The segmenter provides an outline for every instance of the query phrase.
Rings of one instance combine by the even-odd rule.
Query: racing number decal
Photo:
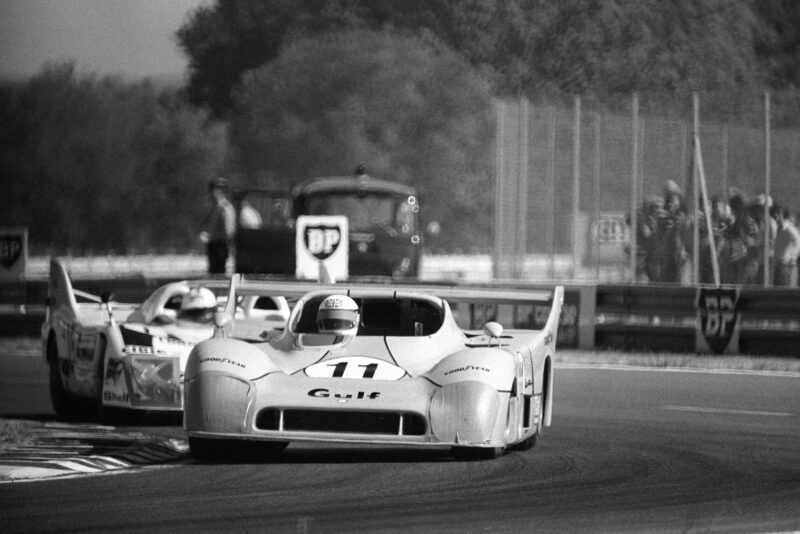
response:
[[[333,367],[334,369],[332,377],[337,378],[344,377],[345,371],[348,365],[347,360],[333,364],[328,364],[328,367]],[[369,379],[373,378],[378,367],[377,363],[369,363],[356,366],[364,368],[363,374],[361,378]]]
[[[396,380],[401,378],[406,374],[404,370],[389,362],[364,356],[348,356],[319,362],[306,368],[305,372],[307,376],[317,378],[373,379],[378,380]]]
[[[710,351],[719,354],[729,351],[738,352],[738,321],[739,315],[737,309],[739,294],[739,288],[704,288],[700,287],[696,299],[697,317],[697,349],[702,352]]]

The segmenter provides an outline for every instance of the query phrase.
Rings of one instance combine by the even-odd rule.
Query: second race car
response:
[[[51,263],[46,319],[42,327],[42,351],[49,368],[50,395],[53,408],[60,417],[67,419],[102,419],[114,409],[169,411],[180,412],[183,408],[183,374],[187,358],[195,344],[212,336],[215,330],[213,317],[225,303],[228,281],[224,279],[188,280],[169,283],[158,288],[140,305],[113,302],[109,296],[102,297],[74,289],[63,262],[55,258]],[[283,297],[252,297],[240,299],[236,304],[237,335],[244,339],[263,340],[279,332],[289,315],[289,306]]]

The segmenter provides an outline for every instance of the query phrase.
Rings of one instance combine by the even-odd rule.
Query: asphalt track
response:
[[[266,464],[199,465],[190,460],[167,467],[138,468],[120,474],[0,484],[0,532],[535,532],[780,532],[800,530],[800,378],[792,376],[571,368],[557,367],[554,424],[531,451],[509,453],[494,462],[455,462],[445,452],[351,447],[290,446],[278,462]],[[0,415],[45,420],[53,419],[47,399],[45,369],[36,358],[0,354]],[[138,425],[128,430],[180,437],[181,428],[173,425]]]

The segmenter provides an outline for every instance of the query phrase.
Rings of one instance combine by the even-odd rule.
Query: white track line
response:
[[[797,414],[782,412],[756,411],[720,408],[687,406],[680,406],[668,405],[661,408],[665,410],[717,414],[744,415],[766,416],[775,417],[792,417]]]
[[[752,370],[740,370],[675,367],[636,366],[630,365],[608,364],[559,363],[554,365],[558,369],[584,369],[651,372],[692,373],[734,375],[742,375],[795,378],[800,378],[800,372],[786,371]]]

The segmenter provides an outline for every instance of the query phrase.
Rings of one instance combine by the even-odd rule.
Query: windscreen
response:
[[[367,230],[375,226],[390,227],[395,231],[404,234],[414,233],[416,229],[416,212],[413,205],[404,197],[400,198],[388,195],[353,193],[327,193],[323,195],[316,195],[308,197],[306,201],[306,211],[308,215],[347,215],[351,230]]]

